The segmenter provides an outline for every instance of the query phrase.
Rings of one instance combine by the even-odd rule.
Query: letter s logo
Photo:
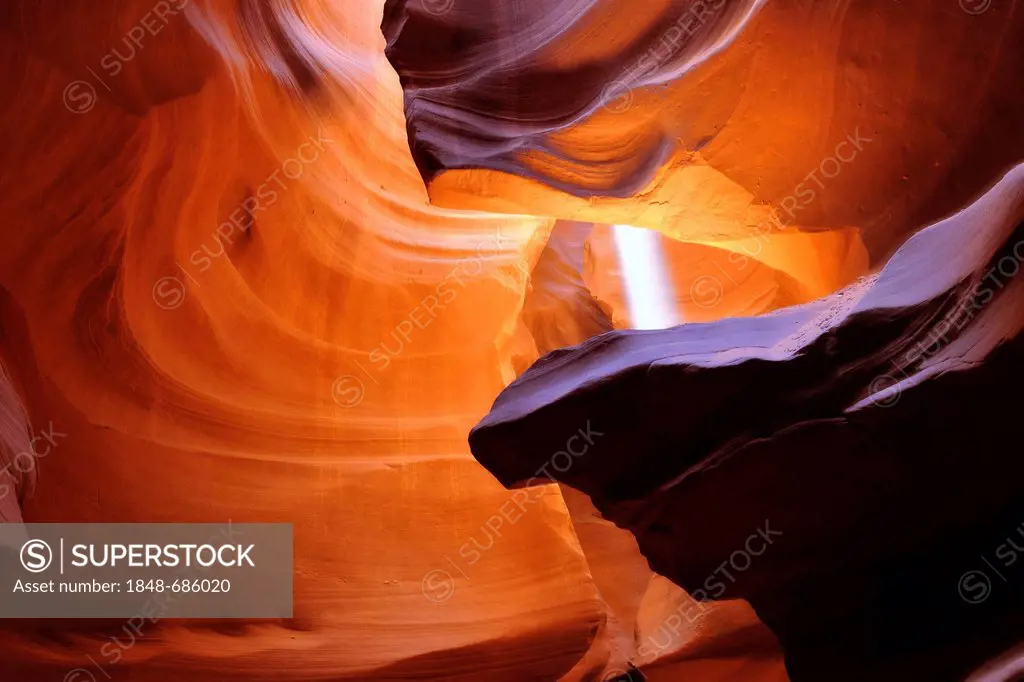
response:
[[[34,539],[27,542],[23,545],[20,555],[21,562],[24,568],[32,573],[39,573],[46,570],[52,562],[53,555],[50,547],[45,541]]]

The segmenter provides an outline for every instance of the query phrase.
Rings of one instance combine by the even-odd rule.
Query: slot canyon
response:
[[[1,4],[0,216],[0,553],[16,562],[31,524],[291,524],[291,617],[174,617],[156,609],[131,617],[0,617],[0,682],[557,682],[1003,682],[1024,678],[1024,474],[1012,406],[1024,372],[1024,91],[1024,9],[1017,0],[7,0]]]

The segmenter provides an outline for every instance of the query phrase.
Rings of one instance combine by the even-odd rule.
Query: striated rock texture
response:
[[[660,0],[641,4],[619,0],[387,0],[384,18],[389,57],[402,81],[411,148],[435,203],[652,227],[689,241],[742,239],[757,235],[772,206],[785,224],[806,231],[858,227],[876,263],[881,263],[911,232],[962,207],[1024,155],[1017,115],[1024,97],[1014,85],[1024,57],[1014,46],[1024,31],[1024,17],[1013,0],[907,1],[833,0],[826,2],[739,0]]]
[[[608,328],[585,299],[568,301],[570,312],[589,323],[566,329],[541,295],[524,308],[532,271],[539,296],[552,281],[540,275],[558,264],[542,257],[556,218],[489,214],[432,207],[408,147],[400,84],[384,53],[381,2],[121,0],[101,6],[87,0],[20,0],[0,6],[0,211],[5,217],[0,263],[0,512],[4,520],[108,522],[279,521],[295,524],[295,617],[291,620],[225,623],[153,619],[136,632],[122,621],[0,622],[0,679],[18,682],[54,679],[211,680],[592,680],[617,676],[637,654],[636,623],[659,635],[650,659],[759,627],[748,607],[728,608],[701,621],[702,630],[680,627],[672,601],[682,591],[651,575],[631,536],[596,518],[583,498],[545,484],[520,497],[503,489],[470,455],[465,436],[499,391],[542,352]],[[725,681],[753,668],[772,681],[783,673],[778,649],[761,626],[752,663],[742,647],[723,650],[703,667]],[[848,240],[856,273],[857,238]],[[582,275],[562,271],[576,287]]]
[[[915,360],[896,408],[886,413],[890,453],[867,469],[812,453],[787,439],[809,438],[842,449],[862,441],[846,434],[778,430],[841,412],[895,378],[865,381],[886,353],[917,338],[1006,238],[1016,174],[954,223],[963,229],[928,230],[929,257],[898,256],[885,270],[900,286],[865,282],[832,296],[886,262],[886,257],[920,226],[959,209],[1020,157],[1017,41],[1022,17],[1012,1],[828,3],[657,0],[10,0],[0,5],[0,518],[6,521],[290,521],[295,527],[295,618],[231,623],[153,619],[134,632],[123,621],[18,621],[0,623],[0,681],[674,681],[781,682],[787,680],[779,640],[786,643],[790,674],[812,680],[825,659],[885,673],[915,663],[896,626],[882,627],[876,641],[865,619],[813,628],[826,614],[876,613],[855,603],[901,603],[865,577],[856,562],[903,566],[907,536],[858,536],[878,525],[856,494],[918,503],[893,512],[895,531],[916,522],[958,533],[986,524],[986,510],[1009,499],[1012,477],[934,510],[926,498],[953,476],[906,440],[930,423],[952,430],[955,406],[931,388],[970,378],[951,392],[968,397],[999,367],[1012,318],[993,313],[1014,300],[1007,282],[952,345],[969,363],[966,371],[948,372],[953,355]],[[633,321],[611,226],[619,223],[658,229],[669,273],[668,298],[683,321],[701,323],[672,333],[623,335]],[[601,406],[572,425],[558,421],[558,448],[574,434],[590,439],[586,468],[574,465],[563,478],[579,490],[547,483],[508,492],[543,431],[510,434],[496,444],[490,435],[562,413],[566,383],[616,386]],[[933,643],[942,655],[920,663],[959,671],[1002,643],[1009,612],[994,598],[972,612],[979,628],[937,633],[945,612],[912,629],[922,658]],[[758,529],[768,514],[785,534],[708,607],[683,591],[707,590],[702,572]],[[737,453],[785,446],[792,472],[823,466],[812,486],[760,489]],[[972,448],[1006,429],[1008,402],[972,400]],[[653,383],[613,368],[651,365],[661,350],[634,349],[632,339],[689,338],[657,364]],[[473,459],[465,438],[496,396],[545,354],[501,400],[496,416],[472,437],[500,483]],[[707,456],[737,452],[702,472],[717,484],[682,497],[693,476],[668,484]],[[605,353],[555,350],[581,342]]]
[[[1015,503],[1005,449],[1012,441],[1006,404],[983,393],[989,379],[1012,382],[1010,340],[1019,314],[1002,281],[971,289],[1016,243],[1016,170],[977,203],[980,194],[1024,157],[1024,137],[1014,114],[1024,102],[1013,84],[1021,67],[1024,20],[1015,2],[780,2],[685,0],[637,4],[609,0],[438,2],[387,0],[383,25],[389,58],[402,80],[410,148],[435,205],[542,214],[569,220],[646,226],[679,240],[667,250],[683,321],[716,323],[660,332],[606,334],[546,356],[504,392],[470,439],[476,455],[505,485],[533,484],[551,477],[587,492],[600,513],[633,532],[652,568],[703,598],[748,599],[783,643],[790,674],[799,679],[958,679],[1012,642],[1018,631],[1006,618],[969,602],[979,584],[969,565],[953,577],[929,578],[969,557],[956,552],[1010,525],[995,510]],[[584,283],[617,328],[629,326],[620,279],[600,267],[584,273]],[[986,481],[954,504],[940,503],[963,478],[947,462],[988,444]],[[763,524],[778,519],[794,527],[791,554],[759,546],[775,537]],[[980,372],[971,407],[960,415],[956,379]],[[605,227],[597,225],[589,239],[591,262],[609,261]],[[735,558],[757,564],[724,579],[716,569]],[[922,227],[954,214],[948,221],[904,242]],[[965,574],[967,598],[951,586]],[[987,481],[998,476],[1004,488],[990,492]],[[774,311],[762,318],[721,320]]]
[[[854,22],[836,22],[830,12],[789,6],[765,18],[760,3],[719,0],[647,3],[640,11],[630,2],[595,0],[460,3],[455,1],[388,0],[382,25],[388,40],[387,54],[402,80],[410,147],[435,205],[553,216],[570,220],[645,226],[692,244],[683,245],[680,295],[699,300],[688,320],[765,311],[765,301],[803,302],[830,293],[868,271],[869,257],[861,232],[868,227],[879,235],[876,257],[899,242],[894,226],[907,216],[887,216],[885,225],[875,226],[874,213],[891,213],[894,193],[874,186],[900,144],[926,144],[919,130],[893,131],[862,111],[859,91],[847,108],[831,112],[824,83],[846,64],[830,55]],[[821,73],[801,80],[790,76],[807,60],[791,51],[798,25],[809,35],[821,34]],[[751,275],[763,266],[778,271],[767,290],[749,291]],[[788,89],[803,89],[779,102],[780,77]],[[1002,91],[995,87],[980,96],[999,99]],[[865,206],[864,192],[879,195]],[[755,54],[774,63],[758,64]]]
[[[548,475],[585,493],[604,516],[634,534],[652,569],[680,584],[698,600],[744,598],[780,639],[791,680],[958,680],[1019,640],[1024,628],[1024,577],[1018,574],[1024,512],[1014,393],[1024,374],[1024,274],[1024,166],[1018,166],[968,208],[914,235],[878,274],[820,300],[755,318],[733,319],[650,332],[613,331],[543,358],[503,392],[469,438],[475,456],[506,486],[521,486]],[[588,449],[566,440],[584,424]]]
[[[232,680],[581,680],[623,667],[630,652],[614,650],[607,632],[610,608],[595,584],[557,486],[534,490],[517,519],[495,532],[486,525],[512,497],[469,456],[465,434],[512,377],[512,332],[519,320],[527,277],[555,220],[432,208],[407,147],[399,83],[384,55],[380,2],[343,2],[23,0],[0,6],[0,211],[4,216],[0,269],[0,462],[22,467],[0,483],[0,516],[31,521],[277,521],[295,524],[295,618],[283,622],[153,621],[135,633],[121,621],[0,622],[0,678],[7,682],[108,679],[225,681]],[[52,425],[56,444],[45,456],[28,441]]]

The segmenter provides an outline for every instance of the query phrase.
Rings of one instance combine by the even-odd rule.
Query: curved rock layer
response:
[[[36,521],[279,521],[295,523],[295,618],[285,621],[224,623],[160,620],[133,634],[122,621],[12,622],[0,624],[0,678],[14,682],[55,679],[210,680],[582,680],[624,667],[627,655],[610,636],[611,609],[596,584],[557,486],[534,490],[514,522],[492,531],[495,515],[510,508],[510,496],[470,457],[464,435],[514,374],[512,349],[528,276],[554,220],[488,215],[431,207],[407,146],[398,80],[384,56],[380,4],[360,2],[115,2],[26,1],[0,7],[3,107],[0,118],[0,210],[6,218],[0,262],[0,460],[22,467],[1,492],[3,518]],[[46,457],[34,456],[28,438],[48,428],[62,435]]]
[[[648,658],[662,660],[684,649],[710,653],[695,667],[724,681],[750,669],[772,681],[784,674],[774,641],[741,604],[710,615],[698,627],[682,626],[672,604],[686,599],[679,589],[652,575],[631,537],[597,518],[586,500],[549,484],[524,499],[503,490],[469,455],[464,436],[501,388],[545,351],[604,330],[583,324],[570,335],[535,296],[557,286],[541,259],[555,220],[454,211],[430,206],[405,140],[399,82],[384,56],[380,4],[163,1],[106,4],[54,1],[9,3],[0,9],[5,109],[0,114],[0,208],[7,219],[0,262],[0,463],[6,464],[0,511],[6,521],[286,521],[296,523],[295,619],[224,624],[160,619],[133,633],[122,621],[0,623],[0,675],[14,681],[65,678],[75,682],[121,675],[136,680],[404,680],[587,680],[616,677],[636,655],[638,623],[658,636]],[[759,659],[715,644],[733,631]],[[59,434],[45,457],[31,443],[43,433]],[[583,321],[591,304],[571,298],[567,311]]]
[[[735,528],[705,525],[674,555],[677,525],[707,520],[687,507],[662,526],[627,522],[590,483],[507,491],[472,459],[464,437],[499,392],[540,357],[565,345],[614,346],[632,320],[609,226],[628,223],[661,230],[675,312],[690,323],[769,313],[665,334],[714,335],[699,363],[746,366],[743,350],[723,351],[748,324],[769,342],[784,319],[812,324],[778,353],[788,358],[879,290],[865,284],[822,299],[861,277],[925,220],[957,208],[1018,154],[1015,36],[1021,19],[1014,3],[998,0],[974,15],[917,0],[871,8],[867,3],[715,2],[522,1],[206,0],[14,0],[0,6],[0,215],[5,216],[0,264],[0,466],[0,519],[7,521],[282,521],[295,523],[295,618],[277,622],[154,621],[135,634],[122,621],[0,622],[0,678],[7,680],[375,680],[701,680],[777,682],[787,679],[776,635],[785,643],[794,678],[840,646],[820,633],[808,635],[799,607],[836,597],[829,586],[807,581],[805,602],[772,590],[791,574],[770,564],[743,573],[758,589],[730,588],[715,605],[700,605],[677,585],[698,591],[692,575]],[[859,386],[860,368],[801,412],[791,394],[758,415],[752,433],[806,414],[838,410]],[[652,465],[620,476],[622,508],[645,510],[651,486],[676,465],[657,462],[639,439],[633,452]],[[525,433],[495,451],[488,425],[473,437],[487,465],[503,473]],[[744,396],[824,379],[835,359],[776,378]],[[924,311],[900,298],[915,313],[894,317],[870,350],[917,332]],[[509,389],[508,399],[579,353],[554,352]],[[687,453],[710,452],[730,427],[723,419],[702,424]],[[679,441],[688,439],[675,397],[642,417],[670,419]],[[965,278],[999,239],[955,253]],[[935,267],[914,259],[905,290],[920,293]],[[562,410],[558,385],[521,399]],[[719,503],[750,483],[742,474],[713,491]],[[691,419],[714,413],[718,400],[700,398]],[[965,666],[983,646],[955,649]],[[54,439],[44,456],[34,445],[43,433]],[[566,434],[591,435],[584,419]],[[499,405],[497,422],[520,420]]]
[[[469,437],[474,454],[505,486],[529,485],[545,474],[586,493],[600,513],[634,535],[651,568],[682,586],[698,600],[745,599],[779,638],[791,680],[959,680],[1019,640],[1024,583],[1014,575],[1024,505],[1013,392],[1021,379],[1024,313],[1024,165],[1013,169],[972,206],[912,236],[878,274],[823,299],[765,315],[649,332],[613,331],[545,357],[507,388]]]
[[[411,147],[434,200],[440,204],[646,226],[692,242],[756,237],[773,207],[784,223],[804,231],[858,227],[878,265],[914,230],[961,208],[1024,155],[1017,117],[1023,98],[1015,84],[1024,56],[1015,46],[1024,31],[1024,16],[1014,0],[908,1],[836,0],[819,3],[752,0],[663,0],[641,4],[619,0],[387,0],[384,25],[390,58],[402,79]]]

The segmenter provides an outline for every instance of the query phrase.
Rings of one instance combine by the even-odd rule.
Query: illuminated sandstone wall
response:
[[[404,83],[412,149],[434,199],[446,205],[499,208],[574,219],[647,226],[693,242],[756,237],[773,207],[786,225],[806,230],[858,228],[878,264],[913,231],[963,207],[1022,155],[1014,82],[1023,58],[1012,46],[1024,20],[1011,0],[912,1],[895,3],[848,0],[821,3],[745,0],[678,0],[636,4],[610,0],[437,2],[389,0],[384,13],[389,55]]]
[[[5,464],[11,458],[25,470],[3,500],[5,517],[38,521],[290,521],[296,524],[296,618],[287,622],[242,623],[229,630],[217,624],[160,620],[134,631],[123,622],[6,623],[0,636],[4,676],[13,680],[120,675],[146,680],[180,679],[400,679],[413,674],[445,679],[584,679],[624,669],[635,648],[631,627],[650,576],[630,539],[588,561],[566,505],[556,486],[540,487],[525,498],[505,492],[469,455],[464,435],[518,370],[512,364],[527,280],[555,221],[468,213],[430,207],[407,146],[398,80],[383,56],[379,6],[194,3],[122,3],[101,8],[82,2],[8,5],[3,16],[7,102],[2,128],[3,210],[8,219],[2,261],[4,358],[17,373],[21,406],[5,393]],[[44,457],[25,441],[50,425],[59,435]],[[625,583],[618,577],[623,561],[636,568]]]
[[[156,17],[151,3],[25,3],[4,8],[3,210],[6,217],[0,281],[10,301],[4,307],[5,357],[24,379],[23,399],[36,428],[51,421],[66,437],[36,465],[37,485],[20,490],[26,520],[180,521],[271,520],[296,523],[295,619],[223,627],[222,623],[148,622],[138,638],[118,623],[6,624],[0,639],[5,680],[51,679],[81,667],[102,678],[87,655],[113,674],[140,679],[398,679],[417,671],[437,670],[437,679],[554,679],[566,675],[594,645],[596,655],[586,668],[599,671],[612,654],[598,643],[607,615],[555,486],[539,489],[475,564],[464,546],[488,545],[487,522],[511,497],[470,458],[464,435],[513,375],[507,345],[523,299],[526,276],[552,220],[459,213],[430,207],[406,145],[399,84],[383,53],[379,5],[359,3],[199,3]],[[142,21],[149,27],[131,55],[131,38]]]
[[[0,6],[4,109],[0,113],[0,212],[5,218],[0,264],[0,356],[11,382],[0,379],[0,462],[23,466],[0,502],[0,516],[35,521],[287,521],[296,524],[295,618],[285,622],[148,622],[136,633],[120,622],[4,623],[0,628],[0,676],[17,682],[40,679],[225,680],[597,680],[640,665],[651,680],[785,680],[777,641],[741,599],[698,609],[680,588],[650,571],[632,536],[597,518],[586,496],[552,485],[508,492],[471,457],[465,436],[506,386],[560,340],[576,344],[607,321],[628,325],[608,225],[651,226],[678,240],[664,247],[681,318],[693,322],[760,313],[823,296],[861,276],[928,215],[961,205],[1003,159],[1013,157],[1016,139],[1004,135],[1012,60],[990,61],[987,48],[1013,33],[1003,6],[975,17],[904,2],[879,19],[851,1],[812,11],[800,3],[726,3],[679,54],[641,70],[645,87],[622,86],[621,74],[693,8],[683,3],[560,2],[528,3],[333,0],[118,0],[21,0]],[[557,218],[594,223],[580,278],[598,302],[562,298],[545,269]],[[807,173],[833,156],[848,159],[861,122],[871,139],[794,222],[775,217]],[[886,93],[943,93],[923,109],[875,98],[862,119],[852,93],[878,82]],[[942,52],[947,32],[962,43],[971,68],[932,58],[925,82],[916,80],[914,49]],[[45,456],[20,457],[44,431],[53,439]],[[441,164],[424,161],[424,139],[444,152]],[[544,141],[523,156],[507,152],[523,140]],[[494,98],[495,81],[510,84],[511,101]],[[588,425],[565,426],[565,439]],[[947,174],[958,163],[973,173]]]

